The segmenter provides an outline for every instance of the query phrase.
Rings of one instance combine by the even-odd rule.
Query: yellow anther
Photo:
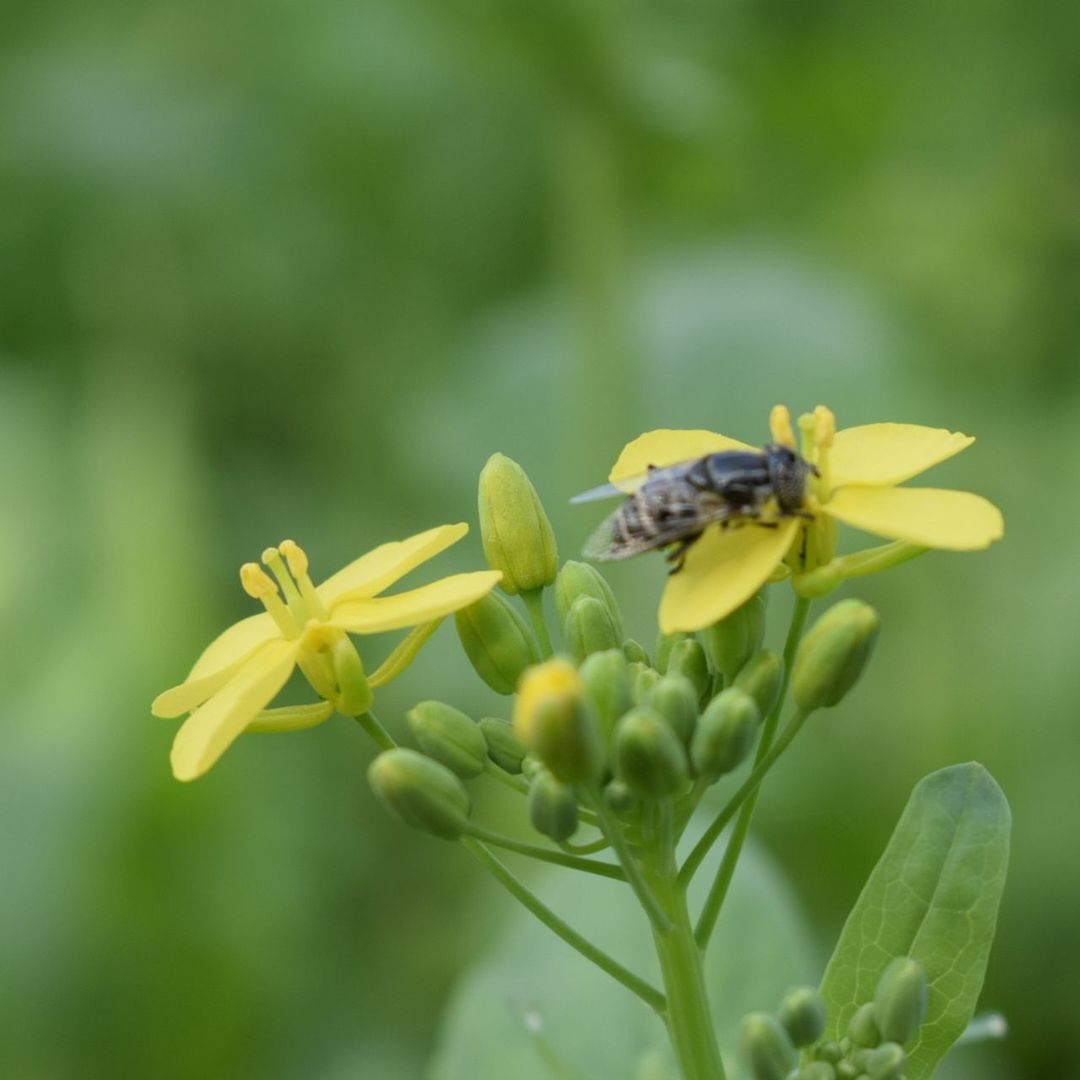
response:
[[[829,449],[832,445],[836,430],[836,423],[835,416],[831,410],[823,405],[819,405],[814,409],[815,427],[815,443],[819,449]]]
[[[249,562],[242,565],[240,569],[240,575],[242,586],[248,595],[256,599],[264,599],[277,593],[278,587],[274,582],[257,563]]]
[[[306,622],[309,615],[296,583],[287,569],[278,548],[269,546],[262,554],[262,563],[269,568],[281,587],[285,600],[298,623]]]
[[[307,555],[301,547],[292,540],[287,539],[280,543],[277,550],[285,557],[290,573],[298,580],[307,573],[309,564]]]
[[[773,442],[794,449],[796,444],[789,409],[783,405],[777,405],[772,408],[769,421]]]
[[[278,559],[279,555],[279,550],[275,547],[268,547],[261,553],[260,560],[264,566],[272,566],[274,561]]]

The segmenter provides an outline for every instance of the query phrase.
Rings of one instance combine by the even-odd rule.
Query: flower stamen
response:
[[[269,547],[262,552],[261,562],[268,567],[280,585],[289,609],[299,625],[305,624],[309,617],[307,606],[299,591],[296,583],[288,571],[278,549],[274,547]]]
[[[785,405],[776,405],[771,409],[769,421],[770,429],[774,443],[785,446],[791,449],[795,449],[796,443],[789,410]]]
[[[286,639],[293,640],[298,636],[299,630],[291,613],[278,594],[278,587],[274,582],[257,563],[249,562],[241,565],[240,574],[242,587],[249,596],[262,602]]]
[[[329,615],[317,592],[308,572],[309,562],[305,551],[294,540],[286,539],[279,544],[277,549],[285,558],[289,571],[295,580],[304,599],[310,610],[317,618],[328,619]]]

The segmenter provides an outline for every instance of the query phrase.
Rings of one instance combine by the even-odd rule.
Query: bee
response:
[[[670,548],[666,556],[674,574],[682,567],[688,551],[711,523],[726,528],[749,525],[775,528],[780,520],[794,516],[813,518],[804,508],[808,478],[818,470],[791,449],[772,443],[759,452],[738,450],[718,452],[662,468],[652,467],[639,479],[640,485],[593,533],[585,545],[584,556],[597,561],[619,560],[652,550]],[[571,502],[581,503],[626,493],[609,483],[576,496]]]

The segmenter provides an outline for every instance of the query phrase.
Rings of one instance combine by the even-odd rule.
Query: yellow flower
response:
[[[266,612],[246,618],[224,631],[200,656],[185,681],[157,696],[150,709],[157,716],[171,718],[191,712],[177,734],[171,752],[172,771],[178,780],[192,780],[205,773],[244,730],[292,730],[326,720],[335,708],[353,716],[366,710],[371,700],[370,688],[399,674],[441,618],[469,605],[490,591],[500,579],[499,572],[486,571],[453,575],[413,590],[387,596],[379,594],[415,567],[439,553],[467,534],[467,524],[441,526],[399,542],[387,543],[362,556],[316,587],[309,578],[307,555],[292,540],[266,550],[261,558],[278,583],[253,562],[240,568],[244,591],[263,602]],[[416,628],[369,681],[347,633],[372,634],[407,627]],[[262,713],[298,665],[324,702]]]
[[[797,578],[829,564],[834,554],[836,521],[900,542],[908,554],[927,548],[961,551],[983,549],[1004,534],[1001,512],[984,498],[967,492],[897,486],[968,447],[975,439],[962,434],[910,424],[881,423],[836,430],[832,412],[823,406],[800,418],[801,453],[821,474],[811,478],[805,504],[809,518],[775,518],[774,527],[709,528],[689,550],[683,568],[670,577],[660,606],[660,622],[663,632],[696,631],[725,617],[752,596],[787,560]],[[610,474],[611,482],[628,492],[640,485],[650,465],[662,467],[720,451],[757,449],[725,436],[702,430],[658,430],[644,434],[626,446]],[[776,406],[770,418],[773,441],[795,448],[795,437],[787,408]]]

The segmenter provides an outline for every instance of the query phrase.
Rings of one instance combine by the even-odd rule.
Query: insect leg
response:
[[[672,564],[669,575],[673,575],[683,568],[688,550],[702,535],[702,530],[682,539],[665,555],[666,561]]]

